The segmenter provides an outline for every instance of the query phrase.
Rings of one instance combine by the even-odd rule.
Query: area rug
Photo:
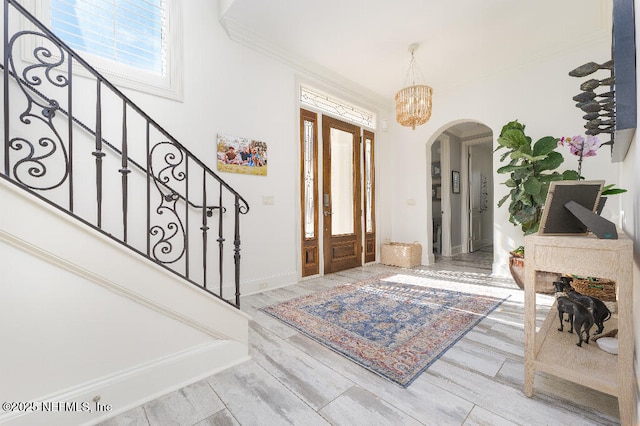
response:
[[[393,277],[378,277],[373,279],[335,287],[330,289],[262,308],[267,313],[291,326],[322,344],[377,374],[405,387],[409,386],[416,378],[488,314],[500,305],[505,299],[425,286],[393,282]]]

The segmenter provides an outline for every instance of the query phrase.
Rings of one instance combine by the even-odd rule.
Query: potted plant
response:
[[[496,171],[501,174],[508,174],[508,178],[504,183],[507,187],[511,188],[510,192],[497,203],[499,208],[508,201],[509,221],[516,226],[520,226],[525,235],[537,232],[542,216],[542,210],[545,204],[550,182],[561,180],[578,180],[578,173],[573,170],[567,170],[561,173],[555,170],[564,162],[563,155],[556,151],[560,139],[550,136],[546,136],[533,143],[531,138],[524,133],[525,126],[516,120],[505,125],[501,130],[496,151],[505,150],[499,161],[508,163]],[[520,288],[524,288],[524,249],[520,247],[510,253],[510,270],[514,279]],[[538,277],[536,291],[543,292],[553,292],[553,281],[558,276],[554,274],[548,277]]]
[[[582,180],[582,161],[584,157],[595,156],[597,151],[602,145],[596,136],[589,135],[557,138],[546,136],[532,144],[532,139],[524,133],[525,126],[516,120],[504,125],[497,141],[499,146],[495,150],[505,150],[499,161],[509,163],[496,170],[501,174],[508,174],[509,178],[504,183],[511,191],[497,203],[499,208],[509,200],[509,220],[516,226],[520,226],[525,235],[537,232],[542,218],[542,210],[545,204],[550,183],[559,180]],[[509,266],[513,277],[520,288],[524,288],[524,247],[520,247],[510,252]],[[565,161],[563,155],[555,150],[560,146],[568,146],[571,153],[579,157],[578,164],[578,171],[568,170],[561,173],[555,170]],[[536,291],[546,293],[554,293],[553,281],[557,280],[557,274],[538,272]],[[624,193],[625,189],[617,188],[612,183],[603,187],[601,200],[602,204],[607,196]]]

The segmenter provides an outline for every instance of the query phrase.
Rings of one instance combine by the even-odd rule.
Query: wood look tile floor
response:
[[[619,425],[617,398],[543,374],[536,374],[533,399],[526,397],[522,391],[524,368],[523,293],[511,279],[491,277],[491,250],[471,254],[438,259],[435,265],[410,269],[396,268],[376,264],[304,281],[296,285],[245,297],[241,301],[243,310],[252,316],[249,339],[251,360],[143,405],[102,423],[108,425],[367,425]],[[439,286],[491,293],[510,297],[459,341],[406,389],[374,374],[260,311],[261,307],[342,284],[372,277],[384,273],[393,273],[405,280],[427,280]],[[550,296],[539,296],[544,307],[537,312],[540,325],[553,301]]]

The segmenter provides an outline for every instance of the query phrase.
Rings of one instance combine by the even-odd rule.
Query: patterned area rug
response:
[[[370,280],[344,285],[263,308],[262,310],[366,368],[404,387],[408,385],[505,299],[430,287],[392,282],[393,277],[385,278],[380,277]]]

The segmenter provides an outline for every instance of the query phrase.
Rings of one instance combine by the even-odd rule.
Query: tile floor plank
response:
[[[210,377],[208,381],[234,418],[242,425],[254,425],[258,426],[290,424],[295,425],[325,425],[329,424],[320,415],[301,400],[261,367],[253,361],[247,361],[234,368],[222,372]]]
[[[378,426],[404,425],[409,426],[416,425],[420,425],[421,423],[396,409],[385,401],[377,397],[372,393],[362,388],[355,386],[325,407],[320,412],[327,420],[330,424],[335,425],[340,424],[354,426]]]
[[[303,352],[286,341],[278,338],[262,327],[256,324],[251,324],[250,337],[252,347],[250,354],[256,362],[313,408],[317,410],[323,407],[348,389],[353,386],[353,382],[343,376],[312,357],[306,356]]]
[[[143,406],[151,426],[160,426],[168,424],[194,424],[204,419],[225,408],[224,404],[216,395],[211,387],[206,380],[203,380],[166,395],[148,403]]]

